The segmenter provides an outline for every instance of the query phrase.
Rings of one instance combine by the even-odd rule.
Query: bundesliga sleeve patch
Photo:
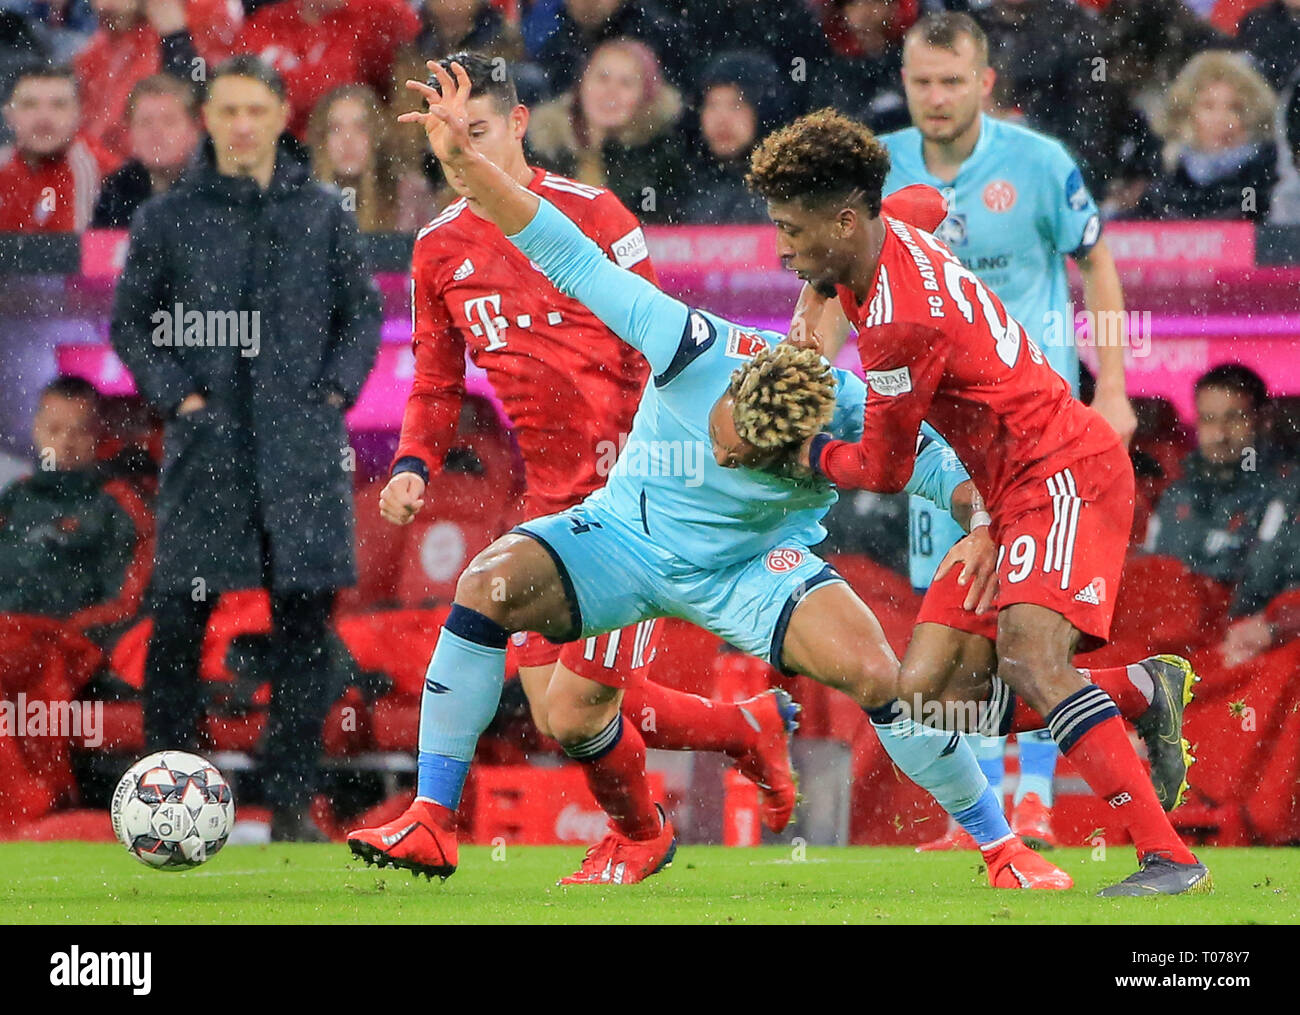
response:
[[[622,237],[613,242],[611,249],[616,264],[624,268],[628,268],[648,258],[648,249],[642,228],[638,226]]]
[[[908,393],[912,391],[912,383],[909,367],[902,367],[893,370],[879,371],[867,371],[866,378],[869,389],[884,397],[894,397]]]
[[[733,328],[729,331],[725,353],[728,357],[747,360],[752,358],[768,347],[767,341],[758,333]]]
[[[1088,207],[1092,200],[1083,180],[1080,170],[1076,167],[1070,173],[1066,183],[1065,190],[1066,198],[1070,208],[1076,211],[1083,211]]]

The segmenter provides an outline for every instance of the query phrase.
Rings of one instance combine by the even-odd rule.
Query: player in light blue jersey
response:
[[[559,289],[584,303],[614,332],[645,355],[652,372],[626,445],[605,486],[573,509],[527,522],[477,556],[463,575],[429,667],[421,714],[417,802],[389,825],[350,833],[350,848],[367,860],[447,877],[456,867],[454,814],[478,737],[493,716],[504,678],[506,640],[513,631],[536,631],[563,643],[589,638],[659,616],[679,616],[789,673],[800,672],[843,691],[865,708],[892,759],[980,841],[992,885],[1064,889],[1072,881],[1013,837],[993,794],[962,738],[922,730],[895,701],[899,664],[872,613],[835,572],[808,548],[824,536],[820,521],[837,494],[814,475],[762,472],[821,428],[861,436],[866,389],[854,376],[832,370],[816,352],[688,307],[612,261],[564,215],[473,150],[465,108],[470,83],[457,63],[455,83],[438,64],[430,63],[441,90],[418,84],[431,103],[431,112],[403,114],[402,121],[423,123],[436,153],[476,198],[482,210]],[[573,673],[561,659],[546,695],[551,732],[587,772],[589,788],[610,815],[614,828],[564,883],[635,883],[668,865],[675,849],[672,827],[648,794],[640,732],[620,714],[621,690]],[[929,432],[922,436],[910,488],[968,517],[974,486]],[[979,527],[951,556],[981,585],[993,563],[986,531]],[[700,447],[708,449],[697,469],[686,464]]]
[[[964,14],[940,14],[921,19],[905,36],[902,76],[913,127],[879,136],[890,153],[890,170],[882,192],[887,195],[913,184],[926,184],[939,190],[947,202],[947,217],[934,231],[970,270],[991,286],[1077,396],[1080,367],[1065,259],[1073,256],[1083,275],[1085,304],[1091,318],[1090,337],[1098,346],[1099,373],[1093,406],[1127,441],[1137,424],[1125,392],[1123,296],[1115,266],[1101,234],[1100,214],[1072,157],[1058,141],[1026,127],[996,119],[981,111],[992,91],[995,73],[988,63],[988,43],[978,25]],[[1016,789],[1012,826],[1033,844],[1054,845],[1049,821],[1057,747],[1045,732],[1019,735],[1021,776]],[[925,594],[945,553],[966,533],[947,514],[914,495],[909,502],[909,575],[915,590]],[[1003,782],[1004,738],[978,738],[975,750],[993,787]],[[831,339],[826,352],[833,357],[848,326],[828,323],[822,329]],[[953,827],[934,847],[971,846]]]

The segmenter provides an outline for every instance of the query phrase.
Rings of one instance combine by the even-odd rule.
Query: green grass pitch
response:
[[[1204,849],[1200,855],[1212,868],[1217,891],[1205,897],[1105,900],[1093,893],[1136,869],[1130,848],[1111,848],[1101,863],[1086,849],[1058,850],[1052,855],[1077,881],[1070,892],[1017,892],[990,890],[974,853],[917,855],[908,848],[807,848],[804,859],[794,859],[788,846],[745,849],[683,845],[672,867],[639,886],[558,888],[553,881],[576,868],[583,850],[570,847],[506,847],[502,856],[490,847],[463,848],[458,872],[445,883],[365,866],[340,845],[230,846],[202,868],[167,874],[145,869],[115,844],[0,844],[0,924],[295,923],[455,924],[460,923],[922,923],[1015,924],[1168,923],[1191,924],[1294,923],[1300,920],[1300,849]]]

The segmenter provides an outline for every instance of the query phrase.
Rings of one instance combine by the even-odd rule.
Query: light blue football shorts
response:
[[[584,503],[562,512],[530,520],[513,530],[535,539],[547,549],[559,570],[573,614],[573,639],[590,637],[655,617],[678,617],[712,633],[742,651],[762,659],[779,669],[786,628],[797,604],[814,588],[843,580],[834,569],[800,542],[783,542],[759,556],[717,569],[704,568],[682,559],[646,535],[640,527],[625,522],[596,505]]]

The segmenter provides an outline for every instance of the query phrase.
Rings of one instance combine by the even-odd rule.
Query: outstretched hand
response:
[[[400,123],[419,123],[425,131],[434,154],[444,164],[453,164],[473,149],[468,130],[468,117],[466,105],[471,93],[471,85],[467,73],[458,62],[451,62],[451,75],[437,62],[430,60],[426,65],[439,84],[437,89],[422,81],[408,80],[405,87],[421,94],[427,101],[428,111],[411,111],[398,116]]]

